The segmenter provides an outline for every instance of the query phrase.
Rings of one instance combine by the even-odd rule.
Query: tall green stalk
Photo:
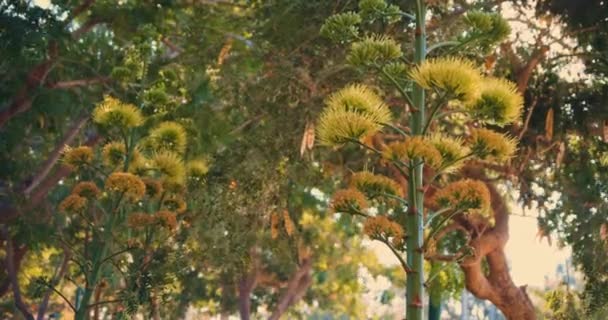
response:
[[[442,305],[442,289],[439,279],[436,274],[441,271],[441,264],[437,262],[432,262],[430,272],[433,278],[434,279],[430,280],[428,291],[429,301],[428,316],[428,320],[440,320]]]
[[[424,222],[423,213],[424,209],[423,198],[423,165],[421,159],[414,159],[410,166],[408,192],[408,198],[410,205],[406,220],[406,229],[408,233],[407,242],[407,262],[411,269],[407,271],[406,320],[423,320],[424,274],[423,264],[424,260],[422,249],[423,245],[423,230]],[[423,0],[416,0],[416,21],[414,62],[419,65],[426,59],[426,40],[425,21],[426,9]],[[413,109],[410,126],[412,135],[422,135],[425,122],[425,93],[423,88],[415,84],[413,90]]]

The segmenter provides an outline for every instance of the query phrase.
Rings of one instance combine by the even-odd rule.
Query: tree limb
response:
[[[13,241],[10,237],[8,226],[4,225],[2,229],[2,234],[5,239],[6,243],[6,269],[9,280],[10,279],[13,296],[15,305],[22,314],[26,320],[33,320],[35,319],[27,306],[22,299],[21,293],[18,281],[17,272],[14,261],[14,254]]]

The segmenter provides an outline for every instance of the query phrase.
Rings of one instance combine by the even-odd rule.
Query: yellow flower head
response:
[[[516,84],[504,79],[492,78],[484,78],[480,88],[480,98],[467,104],[467,108],[472,112],[475,117],[481,121],[502,126],[519,120],[523,106],[523,97],[518,93]]]
[[[209,164],[204,160],[191,160],[187,162],[187,171],[188,177],[192,179],[196,182],[198,182],[203,181],[209,170]]]
[[[368,204],[365,195],[358,190],[353,188],[349,188],[336,191],[333,196],[331,203],[331,207],[334,212],[338,212],[353,213],[364,210],[368,208]]]
[[[393,142],[389,144],[383,152],[383,156],[388,159],[404,161],[412,160],[419,158],[423,160],[425,164],[429,165],[432,168],[436,169],[440,167],[442,163],[442,158],[440,153],[431,142],[424,138],[420,137],[413,137],[401,142]]]
[[[72,191],[72,194],[78,195],[82,197],[89,198],[93,198],[97,197],[98,194],[99,196],[100,191],[96,184],[90,181],[83,181],[75,185]]]
[[[328,146],[339,146],[344,144],[353,140],[358,140],[373,135],[383,127],[376,122],[374,118],[358,112],[326,109],[321,115],[317,129],[317,135],[321,144]]]
[[[131,228],[137,229],[146,227],[152,225],[156,223],[156,219],[155,216],[145,213],[141,212],[137,212],[129,215],[127,219],[127,225]]]
[[[402,56],[401,48],[398,43],[394,40],[385,36],[374,36],[369,36],[362,40],[352,44],[351,49],[346,60],[351,64],[357,66],[362,66],[377,63],[384,63],[391,60],[397,59]]]
[[[170,230],[171,231],[175,230],[177,226],[177,218],[175,213],[170,211],[165,210],[161,210],[156,213],[155,216],[158,222],[164,227]]]
[[[74,148],[70,147],[66,147],[63,152],[63,160],[65,164],[74,169],[79,169],[84,167],[92,163],[94,157],[92,148],[85,146],[80,146]]]
[[[159,199],[163,193],[164,190],[162,185],[158,180],[150,178],[146,178],[142,179],[146,187],[146,193],[148,197],[155,199]]]
[[[318,135],[322,144],[331,146],[336,145],[341,145],[353,139],[358,140],[364,137],[372,135],[382,128],[382,124],[390,122],[392,118],[389,108],[373,90],[365,85],[353,84],[342,89],[329,97],[326,102],[326,108],[321,115],[318,128]]]
[[[464,143],[462,139],[451,137],[437,133],[428,138],[430,142],[441,155],[443,172],[451,172],[460,168],[464,161],[466,156],[470,154],[470,150]]]
[[[483,160],[498,161],[505,161],[511,158],[517,149],[517,143],[515,139],[488,129],[479,128],[472,131],[472,150],[476,156]]]
[[[130,173],[124,172],[113,172],[107,179],[105,185],[105,189],[109,191],[117,193],[122,194],[128,199],[134,202],[140,200],[145,194],[146,189],[143,181],[138,177]]]
[[[181,153],[185,151],[187,143],[187,135],[185,130],[182,125],[176,122],[167,121],[160,123],[157,127],[150,131],[149,140],[155,150],[166,150]]]
[[[366,194],[371,198],[380,197],[384,194],[387,194],[397,196],[403,196],[403,191],[397,182],[385,176],[380,175],[376,175],[370,172],[362,171],[353,174],[351,178],[350,185]]]
[[[371,238],[376,240],[387,241],[391,241],[394,246],[398,246],[402,244],[404,239],[404,231],[402,227],[397,223],[391,220],[384,216],[377,216],[375,217],[371,217],[366,219],[364,223],[363,230],[365,234]]]
[[[71,194],[62,201],[59,206],[59,211],[67,213],[73,213],[82,212],[86,207],[88,202],[86,198],[81,196],[77,194]]]
[[[123,103],[119,100],[109,96],[105,96],[103,101],[99,104],[96,107],[93,111],[93,121],[98,124],[105,127],[113,127],[122,129],[126,129],[140,126],[143,122],[143,118],[140,110],[133,105]]]
[[[412,70],[410,77],[419,85],[425,89],[437,89],[447,94],[450,100],[458,100],[464,102],[474,101],[479,95],[479,87],[481,80],[481,75],[479,69],[470,61],[453,57],[447,57],[445,58],[429,59]]]
[[[183,184],[185,177],[185,166],[181,157],[179,154],[169,151],[161,151],[154,154],[151,160],[154,168],[158,170],[166,179],[168,181],[174,182],[179,184]]]
[[[388,107],[376,93],[368,86],[360,84],[351,84],[333,94],[327,99],[326,104],[327,108],[333,110],[352,111],[369,115],[371,119],[375,119],[378,123],[386,123],[390,122],[392,118],[391,113]]]
[[[136,175],[141,176],[145,176],[149,174],[150,166],[150,160],[145,157],[140,153],[139,148],[135,148],[132,152],[131,159],[128,169],[128,171]]]
[[[449,184],[435,193],[433,196],[433,202],[440,207],[448,207],[453,209],[478,213],[487,216],[491,213],[491,200],[490,193],[486,185],[481,181],[469,179],[464,179]]]
[[[109,167],[116,167],[121,165],[124,163],[126,155],[126,149],[124,143],[115,141],[108,143],[103,147],[102,152],[102,156],[104,164]]]
[[[187,209],[187,205],[185,201],[182,197],[178,196],[173,196],[167,198],[163,200],[162,206],[167,209],[171,211],[173,211],[179,214],[185,213]]]

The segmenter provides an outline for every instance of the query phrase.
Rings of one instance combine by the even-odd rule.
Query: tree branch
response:
[[[21,293],[18,281],[17,272],[14,262],[14,254],[13,241],[10,237],[8,226],[4,225],[2,229],[2,234],[5,239],[6,243],[6,269],[8,278],[10,279],[13,295],[15,305],[22,314],[26,320],[33,320],[35,319],[27,306],[22,299]]]
[[[298,269],[293,275],[288,284],[288,286],[279,300],[277,306],[269,319],[270,320],[279,320],[282,315],[287,311],[289,307],[296,303],[304,294],[312,282],[312,278],[310,274],[312,267],[312,257],[306,257]]]

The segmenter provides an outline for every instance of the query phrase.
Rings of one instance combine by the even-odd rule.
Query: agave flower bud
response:
[[[389,5],[386,1],[382,0],[359,0],[359,11],[363,19],[367,20],[371,22],[378,19],[383,19],[386,23],[391,24],[397,22],[401,19],[400,10],[398,6],[394,5]]]
[[[358,25],[361,23],[361,17],[357,13],[351,12],[346,12],[344,13],[336,14],[329,17],[321,27],[320,34],[336,42],[342,42],[349,41],[357,37],[359,33]]]
[[[523,97],[518,93],[516,84],[504,79],[492,78],[485,78],[480,87],[480,97],[476,100],[468,104],[467,108],[475,117],[481,121],[501,126],[517,121],[520,117],[523,106]]]
[[[479,87],[481,80],[481,75],[479,69],[470,61],[458,58],[451,57],[426,60],[410,72],[410,76],[412,80],[425,89],[429,90],[434,89],[446,95],[447,99],[465,102],[474,101],[479,95]]]
[[[349,63],[355,66],[364,66],[372,64],[383,64],[399,58],[402,54],[400,47],[393,39],[383,36],[369,36],[361,41],[356,42],[352,44],[351,49],[348,55],[347,60]]]
[[[464,37],[461,37],[460,41],[468,41],[471,39],[475,39],[478,46],[485,52],[491,50],[494,45],[503,41],[509,36],[511,29],[509,24],[500,14],[492,13],[486,13],[478,11],[471,11],[464,16],[464,22],[470,29]]]

